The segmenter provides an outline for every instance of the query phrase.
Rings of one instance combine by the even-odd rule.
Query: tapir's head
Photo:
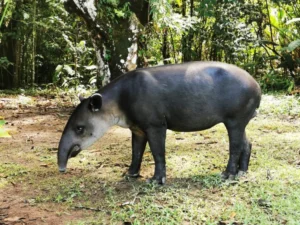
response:
[[[68,160],[71,157],[75,157],[81,150],[86,148],[91,145],[105,133],[111,124],[110,114],[105,112],[102,105],[102,97],[98,92],[88,98],[84,99],[80,98],[81,102],[76,108],[69,119],[66,126],[64,130],[59,144],[58,155],[58,164],[60,172],[65,172]]]

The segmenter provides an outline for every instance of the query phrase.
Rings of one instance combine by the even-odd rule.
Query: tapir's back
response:
[[[165,119],[169,129],[185,131],[206,129],[220,122],[224,122],[226,118],[243,113],[253,113],[256,107],[258,107],[260,99],[260,89],[256,81],[245,71],[235,66],[228,64],[216,62],[191,62],[191,63],[154,67],[145,69],[141,69],[128,73],[122,80],[123,90],[119,100],[125,113],[132,122],[136,123],[159,123]]]

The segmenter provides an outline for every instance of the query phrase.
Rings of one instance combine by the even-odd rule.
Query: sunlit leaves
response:
[[[7,137],[5,138],[10,137],[11,137],[9,133],[5,130],[3,126],[5,125],[6,121],[2,119],[4,118],[0,117],[0,138]]]
[[[293,41],[289,44],[287,48],[289,50],[287,51],[292,51],[296,49],[296,48],[300,46],[300,39],[296,39],[298,40]]]
[[[194,25],[200,20],[197,18],[188,16],[184,17],[180,14],[175,12],[174,11],[171,5],[171,1],[169,0],[152,0],[151,2],[150,0],[151,8],[151,13],[153,17],[155,23],[159,29],[167,27],[172,29],[178,33],[183,32],[183,31],[194,27]]]
[[[288,24],[295,22],[299,22],[300,20],[300,18],[295,18],[290,20],[289,20],[285,23]]]

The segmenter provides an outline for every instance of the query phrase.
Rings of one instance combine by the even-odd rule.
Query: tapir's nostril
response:
[[[63,173],[66,172],[66,168],[59,168],[59,172]]]

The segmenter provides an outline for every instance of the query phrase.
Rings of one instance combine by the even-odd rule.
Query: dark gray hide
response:
[[[139,175],[142,158],[147,141],[149,143],[155,162],[155,171],[152,179],[164,184],[166,176],[165,149],[166,129],[187,132],[207,129],[219,123],[224,123],[228,131],[230,154],[226,171],[222,174],[226,178],[234,176],[241,172],[247,172],[251,150],[251,143],[246,139],[245,128],[259,106],[261,97],[261,90],[256,81],[245,71],[235,66],[218,62],[193,62],[183,64],[161,66],[144,69],[139,69],[128,73],[118,78],[90,97],[81,101],[71,116],[66,126],[60,141],[58,153],[58,163],[60,171],[66,171],[67,160],[92,144],[106,132],[110,126],[117,125],[129,128],[132,132],[132,161],[127,175],[135,177]]]

